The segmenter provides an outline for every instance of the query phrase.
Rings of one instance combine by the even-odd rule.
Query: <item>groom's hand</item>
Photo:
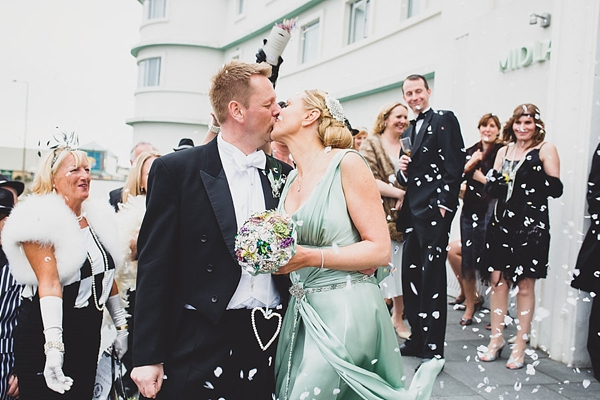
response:
[[[135,367],[130,374],[131,378],[137,386],[141,394],[146,398],[154,399],[159,391],[161,390],[164,376],[164,369],[162,364],[158,364],[154,365]]]

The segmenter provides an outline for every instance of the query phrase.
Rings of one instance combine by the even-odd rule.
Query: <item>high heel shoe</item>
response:
[[[478,352],[479,359],[484,362],[492,362],[496,360],[497,358],[501,357],[502,350],[503,350],[506,344],[506,343],[503,338],[503,340],[501,346],[494,345],[492,349],[488,347],[486,347],[486,352]]]
[[[459,323],[462,326],[467,326],[472,325],[472,318],[469,318],[469,319],[462,317]]]
[[[395,327],[395,331],[398,337],[405,340],[409,339],[410,335],[411,337],[411,332],[409,331],[400,331],[396,328]]]
[[[517,353],[517,351],[513,350],[506,364],[506,368],[510,369],[511,370],[516,370],[521,369],[524,367],[525,363],[525,352],[524,350]],[[514,354],[517,354],[517,356],[513,357]],[[518,361],[520,360],[522,356],[522,361]]]

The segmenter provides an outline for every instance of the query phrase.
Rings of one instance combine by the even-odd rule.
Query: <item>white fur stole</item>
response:
[[[120,210],[117,215],[119,230],[119,238],[123,252],[126,256],[121,268],[117,268],[115,275],[115,279],[119,288],[119,292],[124,300],[126,300],[126,294],[127,290],[135,290],[136,286],[137,270],[137,260],[133,260],[130,245],[131,240],[137,237],[142,222],[146,211],[146,195],[139,195],[137,196],[129,196],[128,202],[119,204]]]
[[[22,248],[22,242],[35,242],[48,246],[54,247],[60,281],[63,286],[78,280],[78,272],[86,259],[86,237],[80,227],[75,215],[65,203],[61,196],[52,193],[45,195],[30,195],[16,205],[7,220],[2,233],[2,240],[3,248],[9,261],[11,272],[17,282],[26,285],[37,286],[37,278]],[[123,261],[123,256],[118,243],[114,209],[107,203],[87,199],[83,204],[82,211],[90,225],[113,258],[116,266],[120,266]]]

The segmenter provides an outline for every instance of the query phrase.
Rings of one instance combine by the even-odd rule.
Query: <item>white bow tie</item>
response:
[[[250,168],[254,167],[255,168],[264,169],[266,164],[266,157],[263,151],[259,150],[246,156],[240,153],[235,153],[233,157],[237,168],[240,172],[243,172]]]

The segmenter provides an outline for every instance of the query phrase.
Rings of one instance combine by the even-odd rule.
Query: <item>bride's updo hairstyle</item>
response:
[[[345,125],[344,120],[343,111],[338,101],[323,91],[319,90],[306,90],[303,100],[307,109],[316,109],[320,111],[318,130],[318,134],[325,147],[340,148],[344,149],[348,148],[352,148],[353,142],[352,134]]]

